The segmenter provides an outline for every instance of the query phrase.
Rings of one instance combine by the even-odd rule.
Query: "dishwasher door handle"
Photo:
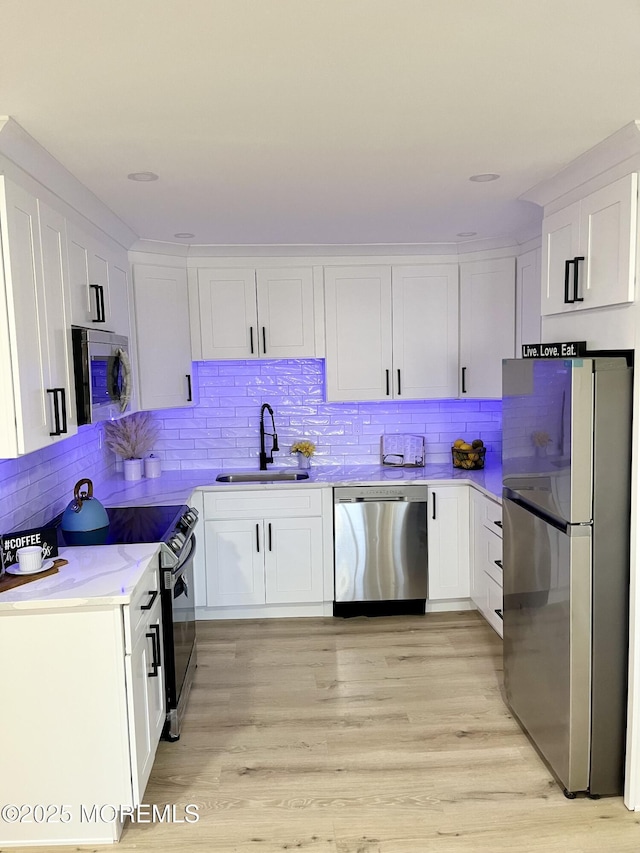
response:
[[[366,497],[344,498],[338,498],[338,503],[362,503],[373,502],[377,503],[400,502],[408,502],[408,497],[398,496],[396,497]]]

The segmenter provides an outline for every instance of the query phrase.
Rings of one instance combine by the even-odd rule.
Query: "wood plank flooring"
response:
[[[210,622],[198,624],[199,664],[182,737],[175,745],[161,742],[144,803],[177,804],[179,815],[188,802],[199,805],[200,820],[193,824],[128,824],[117,850],[239,853],[299,850],[314,853],[506,853],[535,851],[573,853],[622,853],[640,850],[640,815],[627,811],[620,798],[567,800],[507,710],[502,698],[502,642],[478,615],[472,612],[411,617],[343,620],[313,619]]]

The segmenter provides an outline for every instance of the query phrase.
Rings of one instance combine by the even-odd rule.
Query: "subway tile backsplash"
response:
[[[317,443],[315,464],[375,464],[379,463],[380,437],[383,433],[408,432],[426,436],[427,462],[449,462],[451,442],[459,437],[483,439],[489,451],[501,451],[501,402],[492,400],[394,401],[374,403],[324,403],[324,361],[319,359],[290,360],[200,362],[195,372],[199,403],[192,408],[156,412],[163,429],[155,451],[162,457],[164,469],[254,467],[258,461],[260,407],[266,401],[274,410],[280,451],[273,456],[276,465],[296,464],[288,448],[298,439],[307,438]]]
[[[290,360],[202,362],[195,365],[194,382],[198,403],[192,408],[165,410],[155,413],[162,429],[154,452],[162,458],[163,469],[217,469],[258,466],[260,407],[266,401],[273,407],[280,448],[273,458],[276,465],[297,464],[288,449],[295,440],[306,438],[317,443],[316,464],[333,465],[378,464],[380,452],[380,437],[383,433],[408,432],[426,436],[427,462],[449,463],[451,442],[456,438],[482,438],[489,451],[501,452],[501,401],[394,401],[374,403],[324,403],[324,361],[318,359]],[[0,532],[36,526],[62,511],[71,499],[74,484],[83,477],[91,478],[99,494],[100,483],[121,466],[113,454],[101,445],[101,425],[82,427],[76,436],[16,460],[0,460]]]
[[[41,525],[63,510],[72,498],[75,483],[85,477],[90,478],[96,488],[114,470],[115,456],[101,445],[101,434],[99,426],[80,427],[78,434],[46,448],[16,459],[0,461],[0,533]]]

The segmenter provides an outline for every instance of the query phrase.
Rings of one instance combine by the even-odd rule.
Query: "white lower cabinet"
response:
[[[326,538],[331,532],[331,525],[326,526],[326,508],[331,506],[331,489],[283,489],[270,492],[262,490],[233,490],[204,493],[204,519],[206,598],[204,603],[207,608],[265,606],[270,605],[321,604],[332,591],[327,590],[328,563],[332,555]]]
[[[470,594],[469,561],[469,487],[465,485],[430,487],[428,491],[428,601],[451,599],[468,598]]]
[[[480,612],[502,638],[502,622],[503,603],[502,594],[502,506],[472,488],[471,493],[471,522],[472,540],[471,563],[471,598]]]
[[[3,657],[2,680],[12,688],[3,692],[3,710],[10,723],[0,729],[0,751],[4,767],[11,768],[11,773],[0,774],[0,803],[22,806],[23,820],[3,821],[0,831],[3,845],[91,844],[115,842],[119,838],[123,825],[110,806],[129,808],[141,804],[164,722],[165,710],[161,644],[162,628],[157,559],[153,560],[143,575],[128,605],[92,605],[89,598],[84,606],[49,608],[24,606],[0,613],[0,645],[12,653]],[[42,813],[34,811],[39,803],[46,810]]]

